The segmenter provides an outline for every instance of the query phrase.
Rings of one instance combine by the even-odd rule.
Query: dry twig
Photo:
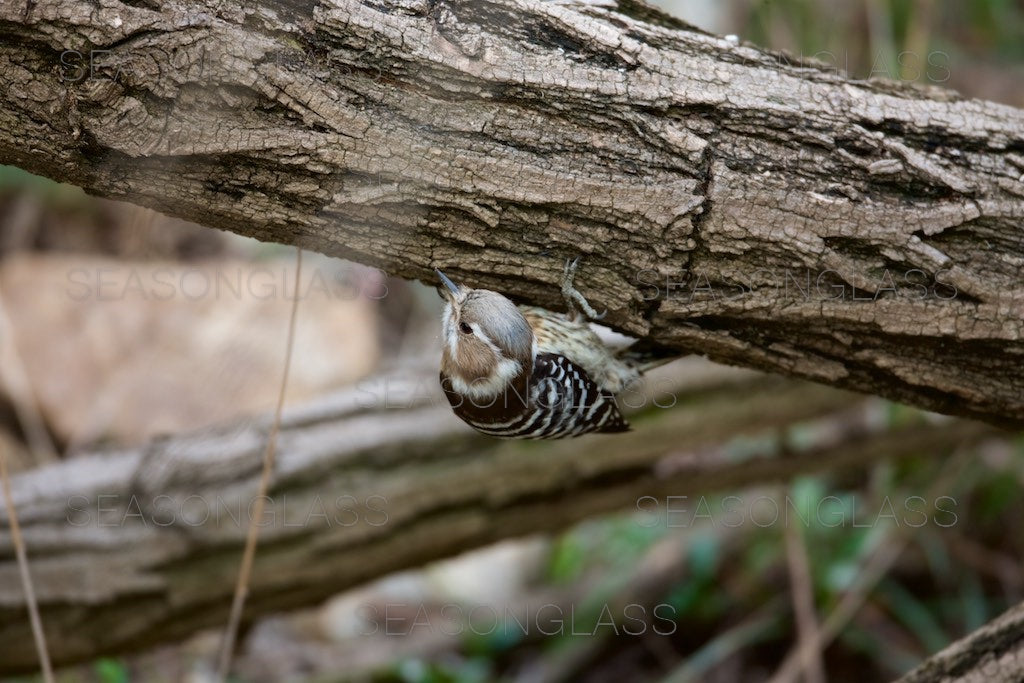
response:
[[[225,681],[230,668],[231,662],[245,601],[247,596],[250,578],[254,561],[260,525],[259,521],[263,518],[266,496],[274,466],[277,438],[280,426],[293,349],[301,280],[301,249],[296,247],[296,266],[292,308],[288,326],[284,366],[281,381],[278,399],[264,457],[257,495],[254,501],[254,510],[250,520],[246,541],[227,628],[223,639],[219,659],[217,680]]]
[[[820,629],[814,604],[812,580],[804,536],[798,524],[783,523],[792,599],[797,628],[801,668],[806,683],[824,683],[826,679],[821,649],[814,646]]]

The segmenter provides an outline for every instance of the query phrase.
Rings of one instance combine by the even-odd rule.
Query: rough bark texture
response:
[[[836,445],[738,461],[734,453],[716,446],[740,435],[785,429],[785,425],[846,410],[855,414],[861,401],[856,395],[737,371],[688,379],[687,389],[667,384],[657,395],[667,399],[669,385],[682,408],[655,409],[634,416],[635,432],[554,443],[505,442],[467,435],[468,429],[436,393],[434,372],[371,381],[286,416],[245,618],[312,604],[362,582],[489,543],[536,532],[555,531],[596,513],[653,508],[637,500],[650,495],[666,510],[666,496],[691,495],[780,479],[823,468],[860,467],[875,460],[929,453],[939,457],[994,428],[967,421],[911,426],[890,433],[865,428],[865,420],[834,420]],[[16,498],[52,656],[60,664],[178,639],[206,627],[222,626],[229,604],[247,523],[246,508],[255,492],[267,421],[155,442],[148,449],[99,453],[25,473],[14,480]],[[4,519],[0,517],[0,674],[27,671],[36,665],[22,596]]]
[[[826,65],[793,61],[691,29],[633,0],[570,1],[494,0],[466,3],[442,0],[119,2],[112,0],[3,1],[0,16],[0,160],[113,197],[265,240],[297,244],[411,277],[429,277],[433,265],[472,285],[491,287],[533,303],[559,307],[557,282],[566,256],[587,256],[578,285],[614,326],[664,347],[885,396],[935,410],[1010,425],[1024,425],[1024,282],[1024,111],[935,89],[847,80]],[[941,81],[952,63],[933,65],[928,75]]]
[[[1012,608],[996,619],[935,655],[901,679],[897,683],[1017,683],[1024,677],[1024,603]]]

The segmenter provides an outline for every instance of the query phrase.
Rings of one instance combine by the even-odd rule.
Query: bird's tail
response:
[[[616,358],[636,368],[641,374],[666,364],[679,357],[678,351],[671,350],[644,340],[639,341],[616,352]]]

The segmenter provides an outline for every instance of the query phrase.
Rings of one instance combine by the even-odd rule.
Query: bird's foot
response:
[[[578,268],[581,257],[577,257],[573,259],[567,259],[565,266],[561,289],[569,314],[569,319],[575,321],[579,319],[581,311],[592,320],[601,320],[606,315],[607,310],[599,313],[592,307],[586,299],[573,285],[575,274]]]

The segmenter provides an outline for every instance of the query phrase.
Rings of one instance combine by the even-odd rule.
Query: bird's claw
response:
[[[573,285],[575,275],[582,257],[578,256],[566,261],[561,291],[569,312],[570,319],[574,320],[578,319],[580,309],[588,317],[593,320],[602,320],[607,313],[606,309],[599,314]]]

